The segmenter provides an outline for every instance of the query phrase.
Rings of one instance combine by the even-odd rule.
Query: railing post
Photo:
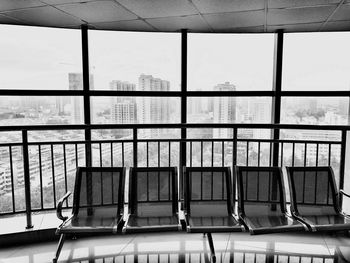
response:
[[[137,132],[138,132],[137,128],[133,128],[133,165],[134,167],[138,167],[138,145],[137,141],[138,139]]]
[[[233,140],[232,157],[232,169],[233,171],[234,167],[237,163],[237,136],[238,138],[237,131],[238,133],[237,128],[234,128],[233,131]]]
[[[30,175],[29,164],[28,143],[28,134],[27,130],[22,130],[22,134],[23,152],[23,159],[24,175],[25,193],[26,213],[26,218],[27,224],[26,229],[34,228],[33,227],[32,223],[31,206],[30,183]]]
[[[341,154],[340,159],[339,184],[339,189],[344,189],[344,178],[345,174],[346,156],[346,148],[347,134],[347,130],[342,129],[341,140]],[[343,202],[342,197],[344,196],[340,195],[339,198],[339,203],[341,207]]]

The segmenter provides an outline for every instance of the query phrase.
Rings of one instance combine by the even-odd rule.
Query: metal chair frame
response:
[[[336,214],[342,217],[346,218],[350,220],[350,215],[344,213],[341,209],[340,200],[340,196],[350,198],[350,195],[341,189],[338,192],[336,185],[334,173],[332,167],[328,166],[319,166],[315,167],[286,167],[289,184],[291,191],[290,195],[291,201],[291,210],[292,216],[301,221],[308,226],[309,230],[313,232],[320,231],[350,230],[350,223],[341,225],[334,226],[330,225],[321,227],[315,224],[301,215],[298,210],[298,204],[296,196],[296,189],[294,179],[291,175],[294,172],[320,171],[328,173],[328,182],[330,186],[331,195],[333,200],[333,207]],[[304,204],[308,205],[307,203]]]
[[[182,227],[179,218],[179,212],[178,189],[178,176],[176,167],[130,167],[129,174],[129,196],[128,213],[126,217],[125,222],[123,229],[123,233],[132,232],[145,232],[164,231],[171,230],[166,226],[158,225],[146,227],[140,227],[139,229],[135,229],[131,230],[128,226],[129,219],[131,215],[135,215],[137,211],[137,207],[138,203],[143,203],[143,201],[137,201],[137,181],[136,177],[138,172],[170,172],[171,178],[171,192],[172,212],[173,216],[177,217],[178,223],[176,229],[177,231],[182,230]],[[159,200],[160,201],[145,201],[145,203],[161,204],[163,202]],[[170,185],[169,188],[170,191]]]
[[[228,216],[232,215],[230,216],[239,224],[238,218],[234,213],[234,202],[232,197],[235,196],[235,187],[236,186],[232,187],[231,173],[230,167],[183,167],[183,174],[185,185],[184,192],[185,202],[185,206],[184,206],[187,229],[187,232],[200,232],[207,236],[209,247],[211,252],[211,256],[212,262],[216,262],[215,250],[212,237],[212,232],[228,232],[226,231],[235,232],[240,232],[245,231],[245,227],[242,225],[236,228],[229,229],[226,227],[214,227],[210,226],[199,229],[193,230],[190,225],[191,215],[191,202],[192,190],[191,192],[192,181],[190,180],[190,176],[191,172],[221,172],[225,173],[226,189],[226,196]],[[207,201],[215,201],[213,200],[204,200]]]
[[[78,227],[75,231],[74,226],[69,232],[70,234],[89,233],[96,233],[105,232],[114,233],[119,233],[121,228],[124,223],[123,219],[124,201],[124,189],[125,175],[126,167],[77,167],[75,181],[72,213],[69,217],[62,215],[62,209],[63,205],[71,194],[71,192],[67,192],[59,201],[58,200],[56,213],[58,218],[63,221],[56,231],[56,235],[60,235],[58,245],[55,256],[53,260],[54,263],[57,262],[67,234],[65,230],[65,226],[78,215],[80,208],[83,208],[79,205],[80,199],[80,191],[81,187],[82,175],[84,172],[88,174],[94,172],[116,172],[120,173],[120,176],[118,184],[118,191],[116,211],[116,224],[109,229],[88,228],[83,230]],[[94,206],[91,201],[87,195],[88,209],[88,214],[91,213],[90,208]],[[92,182],[89,179],[89,183],[87,183],[87,187],[91,187]],[[90,177],[91,180],[91,175],[87,175]]]
[[[235,166],[235,173],[237,181],[238,189],[238,215],[239,217],[249,230],[250,234],[262,234],[282,232],[295,231],[300,231],[307,230],[307,226],[303,225],[303,221],[297,220],[291,216],[288,212],[286,207],[285,188],[283,177],[282,169],[279,167],[259,167]],[[275,182],[272,177],[271,193],[277,195],[277,188],[279,191],[279,200],[275,204],[270,201],[263,202],[267,203],[271,202],[271,209],[274,210],[278,209],[277,207],[279,206],[281,213],[286,219],[296,221],[301,225],[297,227],[280,226],[272,227],[266,227],[256,228],[245,213],[245,205],[243,181],[242,175],[242,171],[268,172],[272,172],[277,175],[275,179],[277,180]],[[252,202],[257,201],[259,200],[252,200]]]

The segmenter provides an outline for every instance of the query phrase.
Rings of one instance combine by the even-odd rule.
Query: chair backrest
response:
[[[78,215],[76,214],[91,216],[101,215],[105,217],[109,216],[113,217],[114,216],[119,219],[123,215],[124,197],[125,167],[78,167],[76,173],[73,207],[73,214]]]
[[[178,186],[177,181],[178,179],[176,167],[148,167],[150,168],[141,167],[139,168],[130,168],[129,177],[129,213],[142,217],[165,217],[175,215],[178,211]]]
[[[305,215],[310,215],[314,216],[326,214],[328,215],[332,214],[336,214],[340,212],[338,200],[339,197],[332,168],[328,166],[324,166],[320,167],[286,167],[289,182],[291,190],[291,207],[292,211]]]
[[[226,216],[234,211],[232,200],[233,193],[232,192],[232,184],[230,168],[228,167],[186,167],[182,170],[184,171],[185,191],[185,209],[188,215],[195,217],[205,217]]]
[[[280,215],[285,213],[286,211],[283,176],[281,168],[277,167],[255,167],[235,166],[235,173],[237,178],[238,190],[238,213],[248,216],[259,216]]]

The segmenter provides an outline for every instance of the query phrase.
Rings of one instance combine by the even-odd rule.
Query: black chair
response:
[[[129,214],[123,229],[123,232],[142,232],[165,231],[176,231],[181,230],[181,226],[178,214],[178,190],[177,181],[178,179],[176,167],[154,167],[150,168],[130,168],[129,179]]]
[[[350,230],[350,217],[342,212],[340,207],[339,200],[340,194],[346,197],[350,197],[349,195],[342,190],[338,191],[336,185],[333,171],[331,167],[326,166],[324,167],[286,167],[291,191],[291,212],[294,217],[306,223],[309,227],[309,231],[323,231],[346,230]]]
[[[307,230],[307,227],[289,215],[287,214],[285,198],[283,175],[280,167],[250,167],[236,166],[235,171],[238,183],[238,210],[239,216],[244,222],[248,228],[251,234],[259,234],[294,231],[302,231]]]
[[[213,261],[216,260],[214,248],[211,233],[214,232],[240,232],[246,229],[239,223],[234,216],[234,202],[231,201],[235,191],[232,188],[231,172],[229,167],[186,167],[182,170],[184,171],[185,193],[185,213],[187,229],[187,232],[202,233],[207,234]]]
[[[78,167],[76,173],[72,213],[70,217],[62,216],[62,205],[71,194],[69,191],[57,204],[57,216],[64,222],[56,229],[56,234],[60,236],[59,242],[56,254],[52,262],[57,262],[62,247],[67,234],[92,233],[119,233],[124,222],[123,221],[124,191],[125,167],[116,168],[106,167]]]

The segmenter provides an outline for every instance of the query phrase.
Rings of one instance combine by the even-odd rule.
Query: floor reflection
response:
[[[165,235],[142,235],[102,238],[92,238],[69,241],[63,250],[59,262],[74,262],[103,263],[107,262],[136,263],[183,263],[210,263],[210,252],[206,239],[199,235]],[[334,263],[350,262],[350,242],[349,238],[325,237],[319,236],[315,238],[310,236],[298,238],[287,236],[284,242],[283,236],[269,237],[267,242],[261,237],[249,237],[226,234],[213,235],[218,263],[286,263]],[[4,251],[0,249],[0,263],[26,263],[51,262],[57,243],[42,244],[38,244],[30,246],[20,247],[12,251]]]
[[[241,242],[231,242],[227,249],[228,250],[216,249],[216,262],[239,263],[316,263],[349,262],[350,256],[349,247],[335,247],[332,253],[325,247],[312,244],[290,244],[290,250],[279,251],[275,248],[280,244],[270,243],[266,243],[264,248],[254,248],[255,243],[253,241],[250,247],[243,248]],[[180,251],[176,252],[169,248],[169,251],[164,251],[158,252],[139,249],[139,246],[144,244],[134,244],[134,251],[124,251],[117,255],[110,254],[102,256],[96,256],[93,252],[86,258],[69,258],[68,262],[109,262],[138,263],[170,263],[174,262],[183,263],[210,263],[210,250],[206,247],[201,250],[188,252],[186,251]],[[296,247],[301,251],[300,253],[294,252]],[[250,245],[247,241],[244,245]]]

